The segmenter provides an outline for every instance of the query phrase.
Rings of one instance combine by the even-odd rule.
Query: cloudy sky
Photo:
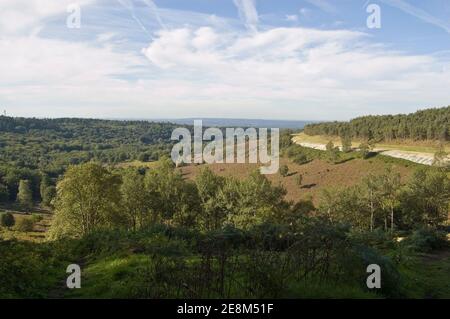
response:
[[[15,116],[57,117],[66,116],[112,118],[159,118],[212,117],[317,120],[348,119],[359,115],[412,112],[418,109],[450,105],[450,1],[444,0],[226,0],[0,0],[0,110]],[[367,28],[367,6],[373,3],[381,8],[381,29]],[[67,20],[73,11],[73,4],[78,4],[81,10],[80,28],[67,28]]]

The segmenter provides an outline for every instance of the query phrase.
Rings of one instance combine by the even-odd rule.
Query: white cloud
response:
[[[42,21],[47,18],[67,11],[67,6],[75,2],[72,0],[2,0],[0,3],[0,34],[15,34],[23,32],[30,33],[35,28],[39,27]],[[78,0],[77,3],[81,6],[87,5],[92,3],[96,0]]]
[[[296,15],[286,15],[286,21],[293,22],[297,22],[298,20],[298,16]]]

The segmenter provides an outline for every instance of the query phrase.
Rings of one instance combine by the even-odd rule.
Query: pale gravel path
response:
[[[397,158],[407,160],[416,163],[431,166],[434,160],[434,154],[429,153],[415,152],[395,150],[386,150],[378,148],[375,148],[373,151],[389,157]],[[299,145],[305,147],[323,151],[326,150],[326,144],[315,143],[299,142],[294,139],[294,142]]]

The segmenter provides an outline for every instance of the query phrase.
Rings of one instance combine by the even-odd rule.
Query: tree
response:
[[[433,165],[439,167],[444,167],[448,165],[449,165],[450,161],[448,157],[448,153],[445,150],[444,144],[442,143],[440,143],[437,151],[434,155],[434,158]]]
[[[326,146],[326,150],[328,158],[328,160],[332,163],[336,163],[339,161],[340,157],[340,152],[338,147],[335,147],[333,142],[331,141],[329,141]]]
[[[48,187],[44,188],[42,193],[41,194],[42,200],[42,204],[47,207],[52,207],[52,202],[56,195],[56,187],[54,186],[46,186]]]
[[[380,195],[382,209],[389,212],[390,216],[391,228],[391,232],[393,232],[395,227],[394,218],[394,212],[395,206],[399,203],[398,194],[399,196],[400,183],[401,179],[399,173],[393,172],[391,168],[388,168],[384,174],[380,176],[380,183],[381,197]]]
[[[9,228],[13,227],[15,224],[15,219],[13,215],[14,214],[9,213],[5,213],[1,215],[0,222],[1,226]]]
[[[404,223],[411,227],[436,227],[447,220],[448,216],[450,200],[450,180],[445,171],[438,169],[419,169],[413,175],[401,194],[401,206]]]
[[[282,165],[279,170],[281,176],[283,177],[287,177],[289,173],[289,169],[287,165]]]
[[[150,214],[149,196],[145,189],[144,178],[136,169],[127,169],[122,174],[122,183],[120,188],[122,207],[127,219],[127,223],[131,229],[135,230],[143,226],[147,223],[151,221]]]
[[[342,149],[343,152],[347,153],[352,151],[352,143],[351,136],[349,134],[345,134],[345,135],[341,137]]]
[[[120,176],[113,174],[108,170],[99,164],[91,162],[85,164],[69,167],[63,179],[57,186],[57,195],[54,201],[55,211],[54,219],[50,231],[50,238],[56,238],[65,236],[74,237],[80,237],[93,232],[101,228],[110,228],[122,226],[124,218],[120,211],[120,185],[121,181]]]
[[[223,187],[226,179],[215,174],[207,167],[202,169],[199,175],[197,176],[195,181],[202,207],[202,213],[199,217],[199,222],[205,230],[211,230],[220,229],[223,225],[226,219],[226,210],[218,204],[217,197]]]
[[[368,158],[369,153],[370,155],[370,149],[371,151],[370,145],[367,143],[361,143],[359,146],[359,151],[362,158],[364,159]]]
[[[376,176],[371,174],[363,180],[363,197],[366,202],[370,212],[370,231],[373,231],[375,227],[375,214],[379,207],[380,199],[380,180],[379,176]]]
[[[30,210],[33,206],[33,197],[31,188],[30,183],[30,181],[26,180],[20,180],[19,185],[17,199],[20,205],[23,209]]]
[[[7,202],[9,199],[9,191],[7,186],[2,184],[0,184],[0,202]]]
[[[149,203],[153,214],[153,220],[181,226],[188,226],[197,225],[196,220],[198,216],[200,208],[198,194],[196,187],[190,182],[185,181],[180,171],[175,169],[173,162],[168,158],[165,157],[159,160],[158,166],[153,169],[148,171],[145,177],[145,187],[150,197]]]

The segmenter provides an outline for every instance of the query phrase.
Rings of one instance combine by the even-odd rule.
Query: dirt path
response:
[[[431,166],[434,161],[434,154],[429,153],[417,152],[406,151],[394,150],[387,150],[379,148],[375,148],[373,151],[386,156],[407,160],[416,163]],[[323,151],[326,150],[326,144],[296,141],[294,137],[294,142],[299,145],[305,147]]]

